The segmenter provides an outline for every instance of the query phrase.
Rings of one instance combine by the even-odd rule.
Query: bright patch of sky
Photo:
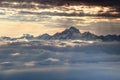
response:
[[[44,33],[55,34],[53,33],[59,32],[71,26],[74,26],[78,28],[81,32],[88,31],[98,35],[115,34],[120,34],[119,29],[120,31],[120,23],[119,12],[117,12],[115,8],[111,7],[97,6],[89,5],[64,5],[60,6],[48,5],[41,4],[33,2],[28,3],[24,2],[20,3],[16,2],[2,2],[0,8],[0,30],[0,36],[10,36],[14,37],[19,36],[25,33],[28,33],[36,36]]]

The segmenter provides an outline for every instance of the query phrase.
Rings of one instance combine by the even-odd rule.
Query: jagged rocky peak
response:
[[[78,29],[73,26],[72,25],[69,29],[69,30],[74,31],[79,31],[79,29]]]
[[[53,35],[51,39],[76,39],[80,38],[81,34],[79,31],[80,30],[74,27],[69,27],[71,28],[66,29],[60,33],[57,33]]]
[[[95,35],[89,32],[85,32],[81,35]]]
[[[89,32],[84,32],[83,34],[82,32],[82,37],[80,38],[89,39],[87,40],[92,39],[97,39],[98,38],[97,35],[94,34]]]
[[[31,41],[36,40],[65,40],[69,39],[73,40],[77,39],[84,40],[95,40],[110,41],[120,41],[120,35],[109,35],[103,36],[105,35],[98,36],[90,32],[86,32],[82,33],[77,28],[73,26],[69,27],[69,28],[64,30],[64,31],[58,33],[58,32],[53,35],[52,36],[46,33],[39,36],[35,37],[32,35],[28,34],[24,34],[20,37],[16,38],[5,37],[7,36],[0,37],[0,41],[4,41],[5,40],[9,41],[9,40],[13,41],[18,40],[25,40],[23,39],[29,40],[33,40]]]
[[[72,26],[72,27],[69,28],[64,30],[64,31],[60,33],[62,34],[71,34],[72,35],[77,34],[81,34],[79,30],[79,29],[76,28]]]
[[[65,31],[69,31],[73,33],[80,33],[79,29],[78,29],[73,26],[69,27],[71,28],[65,30]]]
[[[49,39],[50,39],[51,36],[48,34],[46,33],[42,35],[37,37],[39,39],[46,39],[44,40]]]

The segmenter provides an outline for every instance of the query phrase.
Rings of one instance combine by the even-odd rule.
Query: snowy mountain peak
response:
[[[72,26],[68,29],[71,31],[80,31],[78,29]]]
[[[42,35],[37,37],[38,39],[42,39],[46,40],[50,39],[51,36],[48,34],[46,33]]]
[[[80,30],[74,27],[70,27],[69,29],[65,29],[63,32],[54,34],[51,39],[76,39],[80,38],[81,33],[78,31]]]
[[[65,31],[62,32],[66,32],[77,33],[81,33],[78,31],[80,30],[76,28],[72,26],[72,28],[71,26],[68,30],[67,28]]]
[[[105,35],[98,36],[90,32],[88,32],[80,33],[79,29],[78,29],[73,26],[69,27],[70,28],[63,30],[65,31],[59,32],[58,32],[53,35],[52,36],[46,33],[39,36],[35,37],[32,35],[28,34],[24,34],[20,37],[16,38],[6,37],[7,36],[0,37],[0,41],[27,41],[30,40],[28,41],[39,40],[69,40],[69,39],[73,40],[77,39],[84,40],[95,40],[110,41],[120,41],[120,35],[109,35],[103,36]]]
[[[89,32],[84,32],[83,34],[82,32],[82,37],[81,38],[85,39],[90,40],[93,39],[91,40],[96,39],[98,38],[98,36]]]
[[[83,33],[81,34],[85,36],[91,35],[95,35],[89,32],[85,32]]]

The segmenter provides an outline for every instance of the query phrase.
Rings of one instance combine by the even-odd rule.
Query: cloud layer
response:
[[[46,31],[44,30],[43,29],[43,27],[48,27],[48,31],[47,33],[53,33],[54,29],[56,28],[62,30],[66,28],[71,26],[75,26],[79,28],[82,32],[87,31],[89,31],[98,35],[115,34],[120,34],[119,30],[120,22],[120,9],[118,3],[119,5],[119,0],[113,1],[105,1],[101,0],[97,1],[93,0],[90,1],[86,0],[87,1],[81,0],[64,0],[66,1],[60,0],[38,0],[34,1],[30,0],[24,0],[20,1],[16,0],[8,0],[4,1],[1,1],[0,10],[0,23],[1,23],[0,27],[2,27],[0,33],[1,31],[1,35],[0,36],[12,36],[14,35],[15,37],[23,34],[28,33],[35,35],[37,34],[37,35],[41,34],[45,31],[44,33],[46,33]],[[15,34],[12,34],[11,29],[16,29],[18,26],[19,30],[16,31]],[[42,32],[38,34],[38,30],[41,27],[42,31]],[[26,27],[25,31],[21,30],[22,27]],[[36,29],[34,28],[33,30],[33,27],[36,27]],[[53,29],[53,30],[50,30],[50,28]],[[56,32],[60,32],[58,31],[56,30]],[[28,30],[29,28],[29,32]]]
[[[72,40],[64,41],[60,41],[57,40],[53,41],[43,41],[23,42],[6,42],[8,43],[3,42],[1,42],[6,44],[0,44],[0,79],[3,80],[16,80],[27,79],[31,80],[38,79],[50,80],[48,79],[61,80],[61,79],[64,80],[69,79],[69,80],[73,79],[77,80],[81,79],[82,80],[96,79],[99,80],[103,79],[112,80],[119,80],[120,78],[120,69],[119,71],[120,65],[120,43],[118,42],[111,42],[91,41]]]
[[[99,63],[104,65],[104,63],[109,65],[111,64],[115,66],[119,64],[120,62],[120,51],[119,46],[120,48],[120,43],[118,42],[104,42],[88,41],[74,40],[64,41],[60,41],[57,40],[53,41],[44,41],[26,42],[18,42],[8,43],[4,45],[2,44],[0,47],[0,68],[3,72],[4,70],[17,69],[23,69],[24,66],[24,69],[31,68],[38,68],[41,66],[56,65],[66,65],[83,64],[89,64],[87,63],[95,64]]]
[[[44,4],[58,5],[72,4],[78,4],[82,3],[87,4],[98,5],[111,6],[119,6],[119,4],[120,0],[109,0],[111,1],[107,0],[109,1],[99,0],[63,0],[65,1],[61,0],[1,0],[1,2],[4,1],[11,1],[24,2],[36,2]]]

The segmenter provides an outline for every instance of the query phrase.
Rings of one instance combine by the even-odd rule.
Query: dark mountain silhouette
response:
[[[92,33],[88,32],[84,32],[83,34],[82,32],[81,39],[89,40],[98,39],[98,36]]]
[[[51,38],[52,39],[79,39],[81,35],[81,34],[78,29],[74,27],[70,27],[69,29],[65,29],[63,32],[54,34]]]
[[[79,29],[76,28],[72,26],[72,27],[69,28],[64,30],[65,31],[59,32],[61,33],[56,33],[53,35],[52,36],[46,33],[42,35],[35,37],[33,35],[27,34],[22,34],[24,35],[18,38],[14,38],[6,37],[5,36],[0,38],[0,40],[15,40],[20,39],[35,40],[69,40],[69,39],[73,40],[77,39],[84,40],[95,40],[110,41],[120,41],[120,35],[110,35],[102,36],[104,35],[98,36],[92,33],[88,32],[81,33],[79,30]]]
[[[34,37],[34,38],[42,40],[66,40],[71,39],[72,40],[76,39],[89,40],[95,40],[110,41],[120,41],[120,35],[107,35],[105,36],[101,35],[103,36],[98,36],[92,33],[88,32],[81,33],[79,30],[79,29],[76,28],[72,26],[72,27],[69,28],[64,30],[65,31],[63,31],[59,33],[55,33],[55,34],[51,36],[48,34],[47,33],[39,36],[38,37]]]
[[[98,39],[101,39],[103,41],[120,41],[120,35],[109,35],[111,34],[105,36],[101,35],[103,36],[98,36]]]
[[[45,34],[38,36],[35,38],[38,39],[49,40],[51,37],[49,34],[45,33]]]

